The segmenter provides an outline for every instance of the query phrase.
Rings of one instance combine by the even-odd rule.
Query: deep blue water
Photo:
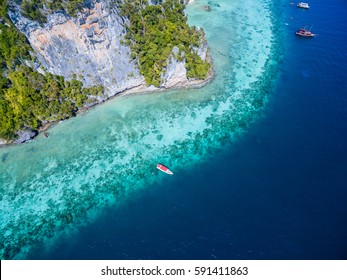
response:
[[[289,34],[285,38],[285,50],[277,85],[273,90],[263,116],[258,119],[238,141],[222,151],[207,163],[197,166],[194,172],[182,172],[158,185],[154,185],[132,197],[117,207],[108,210],[102,218],[83,228],[75,235],[55,245],[50,252],[38,251],[30,258],[64,259],[307,259],[347,259],[347,253],[347,46],[347,3],[341,0],[321,1],[312,1],[310,11],[299,10],[289,5],[282,5],[288,25],[283,30]],[[306,39],[295,37],[294,32],[299,26],[310,25],[315,33],[319,33],[318,38]]]

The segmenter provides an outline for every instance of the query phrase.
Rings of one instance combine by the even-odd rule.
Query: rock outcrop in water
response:
[[[20,131],[17,133],[18,137],[14,142],[15,144],[22,143],[23,143],[30,140],[36,136],[37,134],[37,132],[30,129],[26,129],[21,131]]]

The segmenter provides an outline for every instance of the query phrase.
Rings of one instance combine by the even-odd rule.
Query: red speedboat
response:
[[[304,37],[314,37],[317,35],[311,32],[311,31],[304,28],[300,28],[297,32],[296,30],[296,35]]]
[[[173,173],[170,169],[165,166],[161,164],[157,164],[157,169],[158,169],[163,172],[169,175],[173,175]]]

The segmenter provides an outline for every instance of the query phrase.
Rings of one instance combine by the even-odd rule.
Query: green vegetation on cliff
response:
[[[68,118],[74,115],[78,108],[91,101],[88,97],[100,94],[104,89],[100,86],[89,88],[82,88],[82,82],[77,80],[65,81],[63,77],[47,73],[43,75],[26,66],[21,65],[15,71],[11,71],[8,76],[12,86],[4,88],[0,91],[0,137],[6,139],[13,139],[15,136],[15,132],[26,127],[33,129],[38,129],[43,121],[54,121]]]
[[[97,86],[90,88],[83,88],[81,82],[75,79],[66,82],[63,77],[47,73],[43,75],[28,65],[34,65],[34,60],[31,55],[32,50],[24,35],[19,32],[9,19],[7,14],[8,0],[0,0],[0,138],[11,140],[15,138],[18,131],[25,128],[36,129],[48,121],[54,121],[64,119],[74,115],[79,108],[96,100],[95,96],[103,92],[103,86]],[[188,26],[186,16],[184,12],[185,5],[183,0],[152,0],[153,5],[148,3],[148,0],[111,0],[112,6],[121,12],[122,16],[127,19],[127,30],[124,43],[128,45],[132,52],[130,56],[138,61],[140,72],[145,78],[148,85],[160,86],[162,76],[166,69],[166,63],[174,47],[178,47],[179,51],[175,58],[186,62],[187,78],[205,79],[211,65],[198,56],[197,50],[204,41],[204,35],[203,30]],[[76,16],[77,12],[89,5],[86,0],[16,0],[15,2],[21,5],[23,15],[41,23],[45,23],[47,14],[54,11],[63,10],[72,16]]]
[[[25,38],[13,25],[7,16],[7,4],[6,0],[0,0],[0,90],[0,138],[10,140],[16,138],[16,132],[24,128],[38,129],[43,122],[61,120],[74,115],[77,110],[85,104],[95,100],[95,96],[100,94],[104,91],[102,86],[97,86],[90,88],[82,88],[82,82],[76,80],[66,81],[63,77],[47,73],[43,75],[29,67],[26,64],[32,60],[30,53],[32,50]]]
[[[137,58],[139,62],[140,73],[145,77],[147,84],[151,84],[157,86],[161,85],[161,76],[165,70],[167,60],[171,53],[174,46],[177,46],[180,50],[177,59],[186,61],[187,78],[205,79],[211,65],[199,57],[196,50],[200,45],[203,40],[204,35],[203,30],[199,30],[194,27],[189,27],[187,23],[187,18],[184,12],[185,6],[182,0],[174,0],[156,1],[157,5],[149,5],[147,0],[124,0],[124,4],[120,5],[122,16],[126,17],[129,21],[124,43],[130,46],[133,59]],[[119,0],[114,2],[119,4]]]
[[[51,0],[21,0],[21,6],[24,16],[28,18],[39,22],[40,23],[44,23],[47,21],[46,16],[43,12],[43,6],[46,12],[54,12],[60,10],[64,11],[72,16],[76,16],[77,12],[81,10],[82,6],[86,1],[82,0],[67,0],[63,1]]]

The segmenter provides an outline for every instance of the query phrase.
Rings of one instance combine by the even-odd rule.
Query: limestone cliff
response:
[[[103,0],[99,2],[95,1],[83,9],[77,18],[72,18],[63,12],[57,12],[47,16],[47,23],[42,26],[38,23],[30,20],[22,16],[18,7],[17,7],[8,12],[12,21],[21,32],[26,36],[32,47],[36,51],[39,60],[44,68],[49,72],[71,78],[75,75],[83,80],[84,85],[87,86],[98,84],[102,84],[107,88],[110,95],[142,84],[144,80],[140,75],[136,67],[130,58],[130,50],[125,46],[120,43],[124,33],[123,19],[119,17],[116,9],[110,6],[110,1]]]
[[[125,29],[126,19],[119,16],[119,12],[116,7],[112,5],[112,1],[102,0],[92,0],[74,19],[62,11],[47,15],[47,23],[41,25],[22,16],[19,7],[15,5],[9,10],[9,16],[17,28],[26,36],[32,47],[36,52],[38,59],[44,68],[49,72],[63,76],[69,79],[75,76],[83,81],[85,86],[100,84],[105,86],[107,95],[111,96],[128,89],[144,85],[144,79],[140,74],[135,62],[130,57],[130,48],[120,43],[126,33]],[[173,61],[167,68],[167,72],[163,76],[163,88],[190,84],[185,75],[184,62]],[[206,58],[207,47],[205,43],[199,52]]]
[[[105,0],[88,0],[76,16],[72,17],[62,10],[51,13],[43,6],[40,10],[47,18],[47,22],[42,24],[24,17],[19,4],[22,1],[9,1],[8,16],[15,26],[25,35],[34,51],[34,55],[37,59],[34,63],[23,60],[24,63],[40,72],[44,71],[63,76],[68,79],[76,78],[82,81],[84,86],[87,87],[100,84],[104,86],[106,96],[97,96],[98,101],[82,105],[86,108],[101,102],[107,98],[124,91],[135,92],[157,90],[154,86],[147,86],[144,78],[140,73],[137,59],[132,58],[130,47],[124,44],[128,22],[128,18],[120,16],[119,6],[121,2]],[[187,79],[186,61],[182,59],[184,52],[174,45],[162,72],[160,88],[164,89],[171,88],[195,86],[203,84],[207,80]],[[40,119],[40,126],[37,130],[24,125],[16,132],[17,138],[12,140],[7,140],[0,139],[0,145],[25,142],[31,139],[41,130],[49,126],[50,120]],[[202,37],[199,48],[195,48],[196,53],[204,60],[208,60],[206,41]],[[150,0],[149,4],[154,5],[159,2],[155,0]]]

